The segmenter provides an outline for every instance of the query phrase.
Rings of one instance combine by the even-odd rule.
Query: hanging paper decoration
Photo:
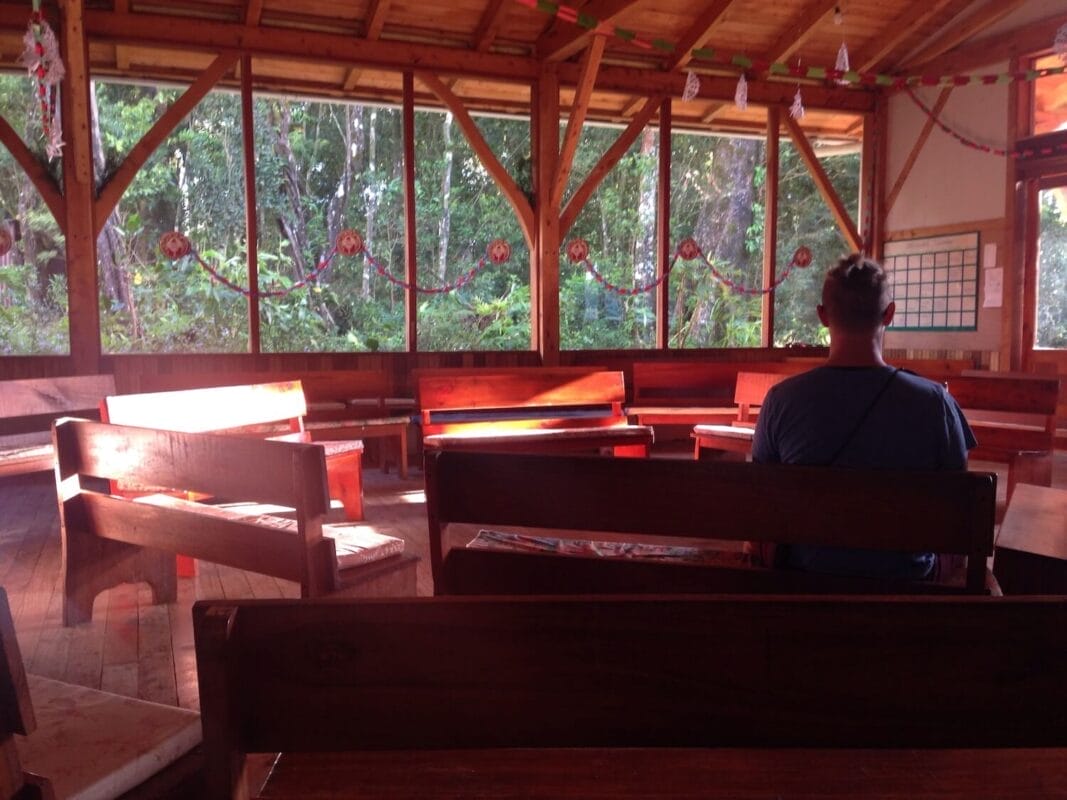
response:
[[[842,25],[844,20],[843,14],[840,3],[835,6],[834,11],[834,24],[838,26]]]
[[[11,249],[13,245],[13,237],[10,229],[8,225],[4,224],[0,226],[0,257],[6,255]]]
[[[697,97],[700,89],[700,79],[694,71],[688,71],[687,76],[682,95],[682,100],[687,102],[692,100]]]
[[[58,43],[54,33],[42,14],[40,8],[40,0],[33,0],[31,17],[23,38],[24,49],[21,60],[31,78],[36,81],[36,98],[39,109],[47,157],[51,159],[60,156],[63,145],[61,129],[56,123],[54,90],[64,78],[65,70],[59,52]]]
[[[567,246],[567,253],[568,257],[572,262],[577,263],[583,262],[588,258],[589,252],[589,246],[586,240],[579,238],[570,241]]]
[[[746,79],[743,73],[739,78],[735,93],[735,104],[738,110],[745,111],[748,106],[748,88]]]
[[[364,242],[360,233],[354,229],[344,229],[338,233],[336,241],[336,249],[339,254],[346,256],[353,256],[363,251],[364,247]]]
[[[790,114],[793,119],[799,120],[803,118],[806,113],[804,107],[800,88],[798,87],[792,104],[790,108]]]
[[[806,268],[812,263],[813,257],[812,251],[806,246],[799,246],[795,252],[792,260],[792,264],[801,268]]]
[[[178,231],[171,231],[163,234],[160,238],[158,247],[166,258],[173,260],[183,257],[191,251],[191,243],[187,237],[182,233]]]
[[[846,73],[850,71],[849,55],[846,42],[842,42],[838,52],[835,65],[835,69],[841,73]],[[847,85],[849,81],[838,78],[838,84]]]
[[[487,254],[490,261],[494,264],[498,265],[510,261],[511,251],[510,243],[500,237],[491,241],[487,248]]]
[[[1055,36],[1054,43],[1054,51],[1063,63],[1067,64],[1067,23],[1064,23],[1058,30]]]

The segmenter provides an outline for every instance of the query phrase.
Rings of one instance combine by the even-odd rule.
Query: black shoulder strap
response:
[[[878,403],[880,399],[901,370],[899,367],[893,370],[857,421],[852,429],[837,449],[832,458],[826,462],[827,467],[834,464],[851,442]]]

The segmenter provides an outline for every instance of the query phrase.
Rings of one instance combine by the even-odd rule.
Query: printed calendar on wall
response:
[[[954,331],[972,331],[978,328],[979,234],[975,232],[887,242],[884,249],[884,266],[891,281],[897,308],[891,330]]]

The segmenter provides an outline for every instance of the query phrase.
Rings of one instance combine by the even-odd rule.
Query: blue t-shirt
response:
[[[754,462],[882,469],[957,470],[966,468],[967,452],[977,443],[957,403],[942,385],[905,371],[895,373],[893,367],[823,367],[783,380],[769,391],[759,413],[753,444]],[[815,572],[909,578],[928,578],[937,561],[934,554],[790,545],[787,565]]]

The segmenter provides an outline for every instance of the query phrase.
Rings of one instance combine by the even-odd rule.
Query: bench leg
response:
[[[406,480],[408,477],[408,446],[407,431],[406,426],[400,429],[399,434],[398,470],[401,478]]]
[[[355,452],[327,460],[327,472],[330,497],[340,500],[344,508],[347,521],[360,521],[364,519],[364,512],[361,470],[361,453]]]
[[[174,554],[167,552],[104,539],[65,526],[63,532],[63,625],[67,627],[91,621],[94,600],[99,593],[125,582],[137,583],[143,581],[149,584],[153,594],[153,603],[171,603],[177,600],[177,580]]]

